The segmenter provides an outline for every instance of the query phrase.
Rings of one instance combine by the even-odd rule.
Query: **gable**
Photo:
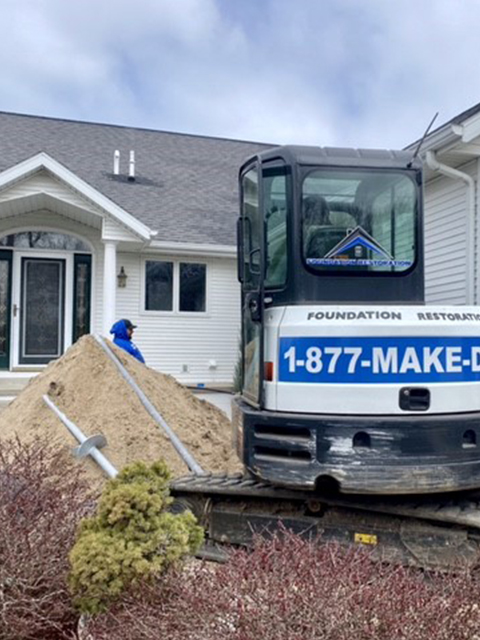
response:
[[[45,170],[40,170],[33,174],[15,182],[10,186],[7,185],[4,189],[0,191],[0,203],[4,203],[21,198],[28,198],[44,194],[67,204],[84,210],[95,215],[101,214],[101,210],[90,202],[68,187]]]
[[[118,225],[125,228],[134,239],[149,240],[152,232],[133,216],[46,154],[41,153],[0,173],[0,206],[3,210],[3,215],[15,215],[15,208],[26,211],[25,207],[36,208],[50,208],[58,213],[70,216],[92,226],[100,227],[104,218],[111,218]]]
[[[78,193],[46,170],[41,170],[16,182],[0,191],[0,216],[13,216],[31,211],[49,210],[60,215],[66,216],[80,223],[102,230],[102,238],[108,240],[132,242],[138,242],[138,238],[125,227],[109,216],[106,212]]]

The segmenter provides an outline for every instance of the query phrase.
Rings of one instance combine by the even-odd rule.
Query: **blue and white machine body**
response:
[[[422,164],[407,152],[306,147],[281,147],[260,153],[247,161],[240,171],[241,213],[238,224],[238,273],[242,288],[242,391],[234,402],[233,420],[236,449],[250,474],[275,485],[312,490],[326,485],[347,493],[394,494],[419,494],[480,488],[480,313],[476,307],[437,307],[425,305]]]
[[[267,310],[265,314],[265,361],[273,363],[274,380],[265,382],[265,409],[285,412],[362,415],[404,415],[408,408],[402,410],[399,400],[403,389],[425,391],[422,412],[429,414],[441,414],[480,411],[480,311],[476,308],[421,307],[339,306],[294,306]],[[419,413],[416,406],[410,413]]]

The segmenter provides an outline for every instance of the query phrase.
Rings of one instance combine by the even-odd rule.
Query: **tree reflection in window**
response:
[[[179,311],[205,312],[206,288],[206,265],[194,263],[180,263],[180,298]]]
[[[57,232],[35,231],[27,231],[7,235],[0,239],[0,247],[41,249],[62,250],[84,252],[91,252],[90,247],[83,241],[73,236]]]

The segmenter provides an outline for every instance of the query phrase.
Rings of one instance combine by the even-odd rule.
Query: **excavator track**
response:
[[[210,559],[223,560],[230,546],[251,546],[255,534],[269,535],[283,527],[302,535],[317,536],[324,540],[334,540],[342,544],[368,545],[379,559],[428,568],[445,569],[477,566],[480,561],[480,493],[445,494],[426,497],[372,497],[323,494],[277,487],[242,475],[230,475],[186,476],[172,481],[171,493],[174,498],[173,511],[189,509],[196,515],[206,532],[206,544],[200,555]]]

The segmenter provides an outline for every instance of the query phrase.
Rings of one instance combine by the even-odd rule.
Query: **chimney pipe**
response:
[[[129,171],[128,180],[130,181],[134,181],[135,179],[135,153],[132,149],[130,152],[129,165]]]
[[[120,169],[120,152],[119,150],[115,150],[114,155],[114,159],[113,174],[115,175],[119,175]]]

